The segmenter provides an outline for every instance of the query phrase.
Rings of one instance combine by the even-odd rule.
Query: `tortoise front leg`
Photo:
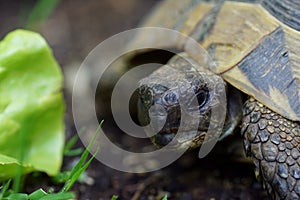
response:
[[[244,146],[247,155],[251,157],[255,165],[255,171],[258,178],[262,180],[265,187],[273,199],[300,199],[300,122],[293,122],[275,113],[254,99],[251,98],[244,104],[242,129],[241,132],[244,139]]]

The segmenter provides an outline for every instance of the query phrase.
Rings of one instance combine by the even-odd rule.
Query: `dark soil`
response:
[[[184,200],[201,199],[220,199],[224,200],[231,199],[268,199],[260,184],[255,179],[252,165],[248,163],[243,162],[233,159],[233,156],[224,149],[231,145],[231,141],[229,140],[217,145],[216,149],[203,159],[197,158],[198,150],[194,150],[187,153],[178,160],[165,168],[155,172],[143,174],[133,174],[116,171],[100,163],[95,161],[89,169],[88,173],[95,181],[94,185],[90,186],[82,184],[76,184],[75,191],[81,199],[109,199],[113,195],[117,195],[121,199],[161,199],[166,194],[169,198],[167,199],[180,199]]]
[[[267,196],[254,176],[253,166],[247,162],[242,162],[234,156],[236,149],[228,151],[233,145],[232,138],[229,138],[217,145],[216,149],[203,159],[197,158],[198,150],[191,151],[185,154],[178,160],[166,168],[155,172],[143,174],[133,174],[120,172],[103,165],[95,159],[88,169],[86,174],[91,178],[85,183],[77,183],[73,189],[79,199],[83,200],[110,199],[112,195],[117,195],[121,199],[136,199],[159,200],[165,195],[170,199],[180,199],[184,200],[199,199],[267,199]],[[67,108],[66,119],[68,139],[75,133],[73,124],[71,106],[71,92],[72,84],[69,80],[70,74],[74,72],[90,51],[103,40],[119,32],[135,27],[142,18],[158,0],[128,0],[124,1],[116,0],[63,0],[58,6],[50,18],[37,29],[48,41],[53,49],[55,55],[62,67],[66,80],[65,92]],[[11,30],[24,26],[25,18],[35,1],[5,0],[0,2],[1,13],[0,36],[2,37]],[[51,184],[46,177],[38,177],[39,184],[46,187]],[[105,127],[108,132],[114,134],[119,134],[115,127],[110,127],[109,119]],[[36,181],[29,180],[26,191],[36,187]],[[63,167],[67,167],[75,158],[66,158]],[[137,145],[142,143],[133,142],[129,145]],[[121,134],[121,142],[126,137]],[[237,140],[241,140],[237,134]]]

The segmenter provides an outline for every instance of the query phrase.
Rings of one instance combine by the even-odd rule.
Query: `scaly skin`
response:
[[[185,57],[176,56],[169,61],[168,65],[163,66],[141,81],[140,95],[141,99],[140,103],[140,113],[139,117],[146,122],[149,121],[148,110],[151,105],[157,104],[162,105],[157,109],[152,109],[152,124],[160,124],[162,114],[166,117],[166,122],[163,127],[152,139],[153,143],[159,146],[163,146],[167,144],[174,138],[179,126],[185,131],[173,144],[175,148],[183,148],[187,146],[192,149],[199,146],[204,142],[204,137],[216,137],[207,133],[209,123],[213,123],[210,113],[210,109],[214,105],[222,103],[221,101],[212,101],[212,97],[221,93],[216,90],[218,84],[222,84],[218,79],[205,69],[192,61],[184,54],[180,54]],[[223,135],[229,135],[224,133],[231,132],[240,122],[240,114],[243,108],[243,116],[241,130],[244,140],[244,144],[247,155],[251,157],[256,167],[256,174],[263,182],[266,189],[273,199],[300,199],[300,123],[291,121],[276,113],[257,101],[251,98],[243,106],[236,100],[240,95],[234,95],[233,88],[229,88],[227,107],[227,119],[223,128]],[[195,97],[195,93],[187,92],[190,87],[197,90],[196,94],[202,94],[201,91],[207,91],[207,98],[200,98],[201,102],[206,99],[203,104],[195,109],[201,111],[199,115],[190,115],[186,123],[180,123],[180,116],[185,113],[180,111],[179,98],[184,102],[188,102]],[[198,124],[198,134],[193,134],[191,124]],[[189,64],[185,59],[189,60],[193,65]],[[162,108],[166,113],[161,114]],[[186,110],[189,108],[187,103]]]
[[[251,98],[244,105],[244,114],[241,133],[244,139],[244,145],[247,155],[251,157],[255,165],[256,176],[263,181],[265,187],[273,199],[284,199],[288,200],[293,199],[300,199],[300,122],[293,122],[273,112],[262,104]]]

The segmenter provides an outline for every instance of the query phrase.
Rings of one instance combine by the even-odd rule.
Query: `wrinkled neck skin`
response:
[[[140,81],[138,111],[138,116],[142,125],[149,125],[150,129],[146,130],[151,134],[158,133],[152,137],[152,142],[159,147],[164,146],[171,142],[171,147],[188,149],[200,146],[204,141],[205,137],[213,138],[220,137],[222,138],[231,133],[240,120],[242,105],[239,93],[236,89],[232,94],[220,76],[214,74],[187,56],[183,53],[173,57],[167,64],[161,67],[145,78]],[[213,109],[217,107],[222,112],[227,112],[223,130],[217,131],[218,127],[219,119],[214,117]],[[222,96],[225,92],[229,98],[228,105],[231,108],[227,109],[226,102],[226,94]],[[207,135],[208,129],[216,129],[216,131],[211,131]],[[218,133],[220,131],[219,135],[214,135]]]

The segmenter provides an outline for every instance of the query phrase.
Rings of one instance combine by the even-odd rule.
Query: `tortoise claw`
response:
[[[262,180],[265,187],[269,194],[275,199],[300,199],[300,123],[291,121],[270,110],[255,100],[251,98],[244,104],[244,113],[242,127],[242,135],[244,139],[244,146],[247,155],[251,157],[255,165],[257,177]]]

